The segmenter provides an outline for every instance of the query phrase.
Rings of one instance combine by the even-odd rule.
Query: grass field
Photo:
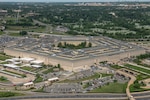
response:
[[[139,71],[143,71],[142,72],[150,74],[150,70],[139,67],[128,64],[125,64],[126,67]]]
[[[137,76],[136,77],[137,80],[141,80],[145,79],[150,78],[150,76],[143,74],[141,74]]]
[[[115,69],[121,69],[122,67],[118,65],[112,65],[111,67]]]
[[[3,35],[5,33],[1,31],[0,30],[0,35]]]
[[[7,78],[3,76],[0,76],[0,82],[8,82]]]
[[[7,70],[3,70],[3,71],[14,74],[18,75],[24,78],[25,77],[27,76],[25,74],[21,74],[16,72],[14,72]]]
[[[23,67],[20,68],[28,71],[31,71],[33,68],[32,67],[25,66]]]
[[[41,27],[31,26],[26,27],[18,26],[7,26],[8,31],[9,30],[22,31],[30,31],[39,32],[43,32],[47,29],[45,27]]]
[[[20,96],[22,96],[24,94],[12,92],[0,92],[0,98],[5,97]]]
[[[37,73],[36,78],[34,81],[36,83],[44,81],[43,80],[43,78],[38,74]]]
[[[50,68],[45,71],[41,73],[45,74],[49,74],[47,73],[53,72],[53,68]]]
[[[4,61],[5,60],[10,58],[10,57],[6,55],[0,54],[0,60]]]
[[[9,33],[10,36],[23,36],[18,33]]]
[[[134,87],[134,85],[133,83],[130,87],[130,92],[139,92],[146,91],[150,90],[150,89],[137,88]]]
[[[92,93],[125,93],[126,91],[127,83],[111,83],[108,85],[106,85],[102,87],[95,89],[89,92]]]

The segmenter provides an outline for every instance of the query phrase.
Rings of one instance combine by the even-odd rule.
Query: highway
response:
[[[137,100],[150,100],[150,91],[146,91],[144,92],[140,92],[132,93],[133,97]]]
[[[0,98],[0,100],[50,100],[48,99],[53,100],[79,100],[83,99],[85,100],[89,99],[90,100],[128,100],[127,96],[126,94],[122,94],[108,93],[76,93],[64,94],[60,94],[44,93],[38,93],[32,92],[32,93],[25,96],[13,97],[4,98]],[[136,100],[150,100],[150,91],[147,91],[143,92],[138,92],[132,93],[132,94],[135,99]]]
[[[64,99],[68,99],[66,98],[71,99],[91,99],[106,100],[104,99],[109,100],[127,100],[127,98],[126,94],[107,94],[109,93],[103,94],[105,93],[99,94],[100,93],[94,94],[81,94],[83,93],[79,94],[51,94],[47,93],[39,95],[41,94],[38,93],[34,95],[25,96],[17,97],[2,98],[0,100],[22,100],[29,99],[27,100],[35,99],[33,100],[37,99],[41,99],[39,100],[44,99],[49,99],[47,98],[56,99],[60,99],[58,100]]]

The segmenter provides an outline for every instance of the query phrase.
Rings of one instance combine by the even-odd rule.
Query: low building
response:
[[[31,63],[29,62],[36,60],[33,58],[20,58],[20,62],[21,61],[24,63]]]
[[[41,65],[45,62],[39,60],[35,60],[30,62],[32,64]]]
[[[4,67],[13,68],[19,68],[19,66],[12,64],[3,64]]]
[[[0,30],[2,31],[5,30],[5,26],[0,26]]]
[[[48,79],[48,82],[52,82],[51,83],[59,80],[59,78],[57,77],[52,78]]]
[[[34,88],[34,83],[33,82],[29,82],[24,84],[23,85],[22,89],[29,89]]]
[[[31,67],[37,68],[41,68],[43,66],[39,65],[31,65]]]

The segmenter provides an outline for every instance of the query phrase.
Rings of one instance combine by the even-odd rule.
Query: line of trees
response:
[[[63,48],[74,49],[80,49],[85,48],[92,47],[92,43],[91,42],[87,43],[86,41],[82,42],[81,43],[77,45],[71,44],[65,42],[63,43],[59,42],[57,47]]]

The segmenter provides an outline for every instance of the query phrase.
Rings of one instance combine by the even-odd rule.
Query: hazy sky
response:
[[[108,2],[113,1],[150,1],[150,0],[0,0],[0,2],[105,2],[110,1]]]

